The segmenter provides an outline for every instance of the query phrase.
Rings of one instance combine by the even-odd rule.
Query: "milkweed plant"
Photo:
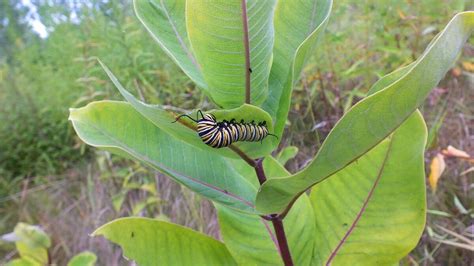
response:
[[[357,265],[394,265],[416,246],[425,225],[426,207],[423,157],[427,136],[427,129],[422,116],[417,109],[454,63],[474,27],[474,11],[458,13],[433,40],[417,60],[383,77],[373,85],[366,97],[350,108],[333,128],[310,163],[296,173],[290,173],[272,155],[279,145],[288,115],[293,87],[306,61],[316,50],[330,17],[332,0],[267,1],[251,0],[135,0],[133,4],[138,19],[164,51],[215,105],[216,110],[204,110],[198,115],[199,106],[174,123],[180,115],[162,107],[141,102],[125,89],[105,64],[99,61],[106,73],[123,96],[126,101],[98,101],[81,108],[70,110],[70,119],[79,137],[87,144],[143,162],[213,202],[217,212],[222,239],[218,240],[173,223],[148,218],[132,217],[117,219],[98,228],[92,235],[103,236],[121,247],[125,256],[140,265]],[[204,123],[204,116],[215,119],[207,128],[218,141],[229,141],[217,146],[197,132]],[[265,135],[256,141],[236,136],[264,129],[275,137]]]

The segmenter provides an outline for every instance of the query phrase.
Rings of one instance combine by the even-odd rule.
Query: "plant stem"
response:
[[[236,153],[245,161],[251,166],[255,168],[257,163],[257,162],[249,157],[249,156],[236,146],[232,145],[230,145],[229,148]]]
[[[250,49],[248,31],[248,24],[247,13],[246,0],[241,0],[242,18],[243,26],[243,30],[244,34],[243,39],[245,50],[245,99],[245,103],[250,104],[250,95],[251,91],[250,76],[251,72],[250,59]]]
[[[285,266],[292,266],[294,265],[292,259],[285,233],[283,223],[281,219],[274,219],[276,220],[272,220],[273,228],[274,226],[276,236],[278,243],[281,255],[282,258]]]
[[[293,266],[293,263],[286,236],[284,229],[283,222],[283,217],[275,215],[271,215],[263,218],[271,220],[273,225],[278,243],[278,247],[280,251],[281,256],[285,266]],[[263,166],[263,158],[256,160],[256,164],[254,167],[256,174],[260,184],[261,185],[266,181],[266,177]]]
[[[263,158],[260,159],[256,161],[256,165],[254,166],[256,174],[260,184],[261,185],[266,181],[266,177],[263,166]]]

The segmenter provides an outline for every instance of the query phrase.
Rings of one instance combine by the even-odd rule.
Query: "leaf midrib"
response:
[[[342,247],[348,238],[354,230],[358,222],[359,222],[367,207],[369,202],[372,198],[374,192],[378,185],[383,173],[386,164],[388,159],[391,152],[392,145],[394,136],[393,135],[389,142],[388,147],[386,153],[379,170],[376,178],[364,202],[351,225],[340,241],[336,247],[331,253],[325,264],[328,266],[336,256],[339,251]]]

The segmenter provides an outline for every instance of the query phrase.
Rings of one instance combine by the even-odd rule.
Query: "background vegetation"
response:
[[[98,254],[99,265],[126,264],[119,250],[102,239],[93,239],[88,236],[98,226],[117,217],[135,215],[160,218],[185,225],[219,238],[219,231],[214,211],[210,203],[171,181],[165,176],[135,162],[88,148],[76,138],[67,120],[68,108],[82,106],[95,99],[121,99],[93,57],[98,57],[110,67],[128,89],[149,103],[180,106],[179,112],[195,108],[208,109],[213,106],[195,89],[194,85],[169,59],[145,31],[133,13],[130,1],[85,1],[81,4],[71,4],[67,1],[24,1],[0,0],[0,234],[11,232],[18,221],[41,225],[52,238],[51,256],[60,266],[79,251],[90,250]],[[335,5],[324,44],[312,58],[295,90],[282,146],[292,145],[299,148],[298,154],[285,165],[293,172],[305,165],[317,150],[332,126],[347,109],[363,97],[373,83],[381,76],[409,63],[420,55],[428,43],[456,12],[473,9],[469,1],[455,0],[398,1],[394,0],[338,0]],[[470,258],[469,244],[445,230],[453,231],[472,239],[474,228],[471,224],[474,213],[472,209],[473,172],[464,172],[472,166],[467,160],[447,159],[447,168],[440,181],[436,193],[428,193],[427,228],[418,246],[405,260],[406,264],[468,265]],[[474,154],[474,46],[471,38],[458,62],[431,95],[422,110],[429,126],[430,144],[426,154],[427,169],[436,153],[450,145]],[[16,256],[13,245],[0,242],[0,265]],[[40,38],[30,25],[34,19],[40,19],[50,34],[45,38]]]

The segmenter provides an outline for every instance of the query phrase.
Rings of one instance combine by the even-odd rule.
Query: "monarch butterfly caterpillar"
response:
[[[229,121],[225,120],[221,121],[217,121],[216,117],[212,114],[203,114],[201,110],[198,110],[196,120],[186,114],[178,116],[176,120],[173,123],[177,121],[182,117],[186,117],[197,123],[197,131],[200,138],[205,144],[214,148],[219,148],[226,147],[237,141],[247,141],[252,142],[261,141],[269,135],[276,137],[276,136],[270,133],[266,125],[266,121],[260,122],[257,124],[253,121],[249,123],[245,123],[242,119],[239,124],[234,118]],[[198,117],[201,115],[201,119]]]

